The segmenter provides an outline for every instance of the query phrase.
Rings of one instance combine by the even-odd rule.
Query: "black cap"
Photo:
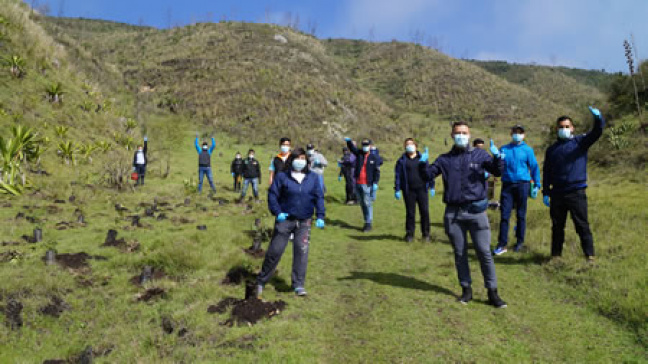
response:
[[[350,150],[346,147],[343,147],[343,152],[346,152]]]
[[[314,145],[309,143],[306,148],[308,149],[306,150],[310,150],[315,149]]]
[[[362,145],[364,146],[373,144],[372,143],[372,141],[370,139],[366,139],[362,141]]]
[[[522,125],[518,124],[514,125],[511,129],[512,131],[521,130],[522,133],[526,132],[525,131],[524,127]]]

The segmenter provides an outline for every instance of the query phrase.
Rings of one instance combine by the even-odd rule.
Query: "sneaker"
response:
[[[431,241],[431,239],[429,235],[424,235],[422,239],[424,243],[430,243]]]
[[[507,252],[507,248],[505,247],[500,247],[498,246],[493,252],[494,255],[498,256],[503,254]]]
[[[408,243],[412,243],[414,239],[413,240],[413,236],[409,235],[406,235],[405,237],[405,241]]]
[[[260,300],[261,300],[264,286],[259,284],[256,287],[256,298]]]
[[[497,289],[488,289],[488,303],[493,306],[497,308],[506,308],[507,304],[500,298],[498,294]]]
[[[372,226],[371,223],[367,223],[364,225],[363,232],[368,232],[372,230]]]
[[[295,288],[295,290],[294,290],[296,295],[302,297],[307,295],[305,288],[301,287],[297,287],[299,288]]]
[[[514,252],[522,252],[527,249],[525,247],[522,243],[519,243],[514,246]]]
[[[466,304],[470,301],[472,300],[472,291],[471,287],[462,287],[462,295],[459,300],[459,302],[465,305]]]

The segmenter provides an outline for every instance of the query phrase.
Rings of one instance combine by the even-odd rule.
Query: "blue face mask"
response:
[[[512,135],[512,140],[517,143],[522,142],[524,139],[524,134],[523,134],[516,133]]]
[[[290,146],[281,145],[280,149],[282,153],[286,153],[290,152]]]
[[[365,153],[370,151],[370,147],[368,146],[363,146],[362,149],[364,153],[365,151]]]
[[[292,166],[293,170],[300,172],[305,168],[307,163],[306,160],[296,159],[294,161],[293,159]]]
[[[559,128],[558,131],[558,137],[561,139],[567,139],[571,137],[571,129],[567,128]]]
[[[416,146],[412,144],[408,145],[407,145],[405,149],[406,149],[406,152],[411,153],[417,152],[416,151]]]
[[[468,145],[469,139],[469,135],[461,134],[455,134],[453,137],[455,145],[458,147],[462,148],[466,148]]]

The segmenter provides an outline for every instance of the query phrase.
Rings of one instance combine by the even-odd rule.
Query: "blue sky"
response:
[[[317,24],[316,35],[321,38],[335,37],[369,39],[379,41],[399,40],[410,41],[417,39],[457,58],[499,59],[522,63],[536,63],[627,72],[622,44],[623,40],[633,34],[639,57],[648,58],[648,0],[328,0],[324,1],[304,0],[186,0],[182,1],[160,0],[24,0],[28,3],[49,4],[52,15],[106,19],[136,24],[141,23],[162,28],[170,25],[184,25],[194,22],[228,20],[281,23],[298,18],[300,26],[305,29],[311,24]]]

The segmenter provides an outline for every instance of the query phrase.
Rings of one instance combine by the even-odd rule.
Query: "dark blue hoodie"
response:
[[[497,177],[501,176],[501,172],[503,167],[503,162],[499,157],[493,158],[484,150],[472,147],[464,148],[453,147],[450,152],[440,155],[433,164],[426,166],[423,162],[420,166],[421,170],[425,172],[426,180],[431,181],[439,175],[442,175],[444,186],[444,193],[443,202],[450,205],[463,205],[471,202],[483,200],[487,198],[485,179],[484,171],[488,171],[491,174]]]
[[[277,173],[269,190],[268,195],[268,205],[272,214],[276,216],[282,213],[290,214],[289,218],[294,218],[302,220],[312,218],[315,209],[318,218],[324,219],[325,215],[324,197],[318,176],[310,171],[305,173],[305,177],[301,184],[291,176],[291,171]]]
[[[406,161],[408,157],[407,153],[404,153],[398,160],[395,166],[395,178],[394,191],[408,191],[408,183]],[[426,181],[426,185],[427,189],[435,189],[435,180],[427,181],[423,173],[422,180]],[[420,159],[421,155],[417,150],[417,153],[416,159]],[[424,164],[427,165],[427,162]]]
[[[595,117],[593,129],[586,134],[575,136],[565,140],[560,139],[546,150],[545,159],[543,169],[543,195],[550,196],[554,193],[563,193],[586,188],[587,186],[587,172],[588,150],[602,135],[605,122],[603,118]]]

